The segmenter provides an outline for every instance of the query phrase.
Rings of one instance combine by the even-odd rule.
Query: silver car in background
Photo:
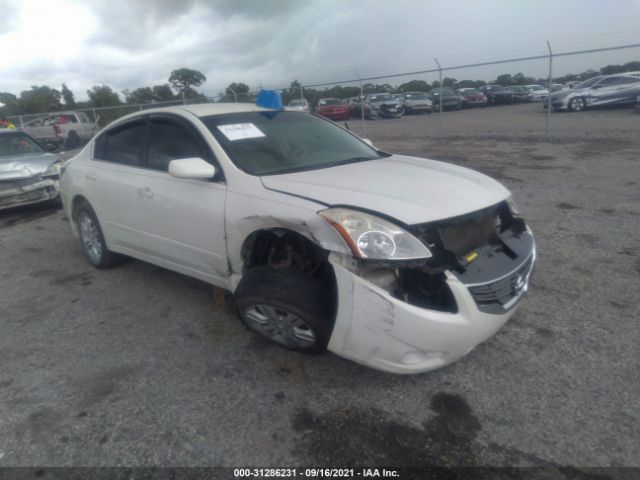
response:
[[[62,162],[59,156],[45,151],[42,146],[28,135],[22,132],[14,130],[0,130],[0,210],[25,205],[56,199],[59,197],[59,189],[60,169]]]
[[[578,112],[590,107],[616,105],[633,105],[640,92],[640,71],[627,73],[593,77],[577,85],[573,88],[559,91],[551,94],[551,105],[554,110]]]

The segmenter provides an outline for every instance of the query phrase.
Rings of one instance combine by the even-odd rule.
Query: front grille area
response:
[[[510,308],[528,289],[529,278],[533,267],[534,259],[533,251],[524,263],[513,272],[502,278],[488,283],[472,285],[468,285],[468,289],[473,297],[479,309],[484,312],[496,314],[502,313]]]

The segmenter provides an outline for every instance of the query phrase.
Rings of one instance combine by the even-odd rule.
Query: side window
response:
[[[145,123],[140,121],[132,124],[128,124],[112,129],[101,136],[96,143],[95,157],[99,159],[121,164],[135,166],[141,166],[142,143],[145,127]]]
[[[610,77],[604,79],[597,84],[597,86],[601,88],[604,87],[609,87],[626,83],[624,77]]]
[[[88,118],[85,113],[81,112],[80,111],[77,115],[80,120],[81,123],[90,123],[88,119]]]
[[[149,126],[147,154],[147,166],[150,168],[163,171],[167,171],[169,162],[172,160],[198,157],[205,158],[205,153],[197,140],[191,132],[186,128],[180,125],[164,119],[152,119]]]

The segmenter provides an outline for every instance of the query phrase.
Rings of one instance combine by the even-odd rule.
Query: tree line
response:
[[[87,90],[88,101],[79,102],[75,100],[73,92],[63,83],[60,90],[43,85],[34,85],[28,90],[23,91],[17,96],[9,92],[0,92],[0,115],[7,116],[48,112],[66,109],[84,109],[133,105],[180,100],[196,100],[209,101],[205,95],[197,90],[206,80],[206,76],[199,71],[187,68],[180,68],[171,72],[166,83],[158,85],[141,87],[130,90],[126,89],[122,91],[124,99],[108,85],[96,85]],[[303,87],[295,80],[282,93],[285,104],[293,99],[304,97],[314,106],[320,98],[334,97],[343,98],[360,96],[361,91],[359,86],[343,86],[337,85],[329,88],[317,89]],[[499,74],[496,79],[489,82],[466,79],[460,80],[450,77],[444,77],[441,86],[451,88],[478,88],[488,83],[506,86],[548,83],[548,78],[536,78],[518,74]],[[362,88],[364,93],[388,92],[395,93],[414,91],[427,92],[441,87],[439,81],[412,80],[398,85],[366,83]],[[634,71],[640,71],[640,61],[634,61],[619,65],[607,65],[598,71],[590,69],[578,74],[569,74],[553,78],[553,82],[562,83],[573,81],[582,81],[597,75],[604,75]],[[241,82],[233,82],[225,90],[217,95],[218,101],[237,102],[255,101],[256,93],[251,92],[249,85]]]

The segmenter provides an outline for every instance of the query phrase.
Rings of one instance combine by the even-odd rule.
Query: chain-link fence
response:
[[[347,122],[349,128],[366,137],[476,134],[497,136],[530,135],[549,138],[555,135],[611,136],[630,138],[640,137],[640,109],[631,107],[640,102],[640,42],[594,48],[573,49],[574,45],[566,42],[556,47],[549,43],[509,49],[505,51],[428,59],[403,73],[385,73],[384,67],[366,72],[352,71],[337,79],[295,82],[288,86],[264,84],[266,88],[282,91],[285,104],[294,99],[303,98],[308,100],[313,110],[322,98],[337,98],[350,106],[351,117]],[[149,108],[204,101],[200,98],[195,100],[165,102],[79,110],[101,126],[129,113]],[[628,80],[612,81],[612,85],[581,88],[581,83],[600,75],[619,75],[624,73]],[[228,93],[219,99],[207,98],[208,102],[254,102],[256,94]],[[48,115],[55,116],[60,112],[49,114],[18,115],[10,118],[17,127],[28,125]],[[430,109],[412,109],[407,94],[412,92],[424,94]],[[381,115],[373,94],[384,94],[388,104],[398,105],[397,111]],[[577,112],[569,115],[557,113],[562,111]],[[388,121],[403,116],[400,121]],[[633,83],[634,74],[639,81]],[[577,111],[590,110],[590,114]]]

